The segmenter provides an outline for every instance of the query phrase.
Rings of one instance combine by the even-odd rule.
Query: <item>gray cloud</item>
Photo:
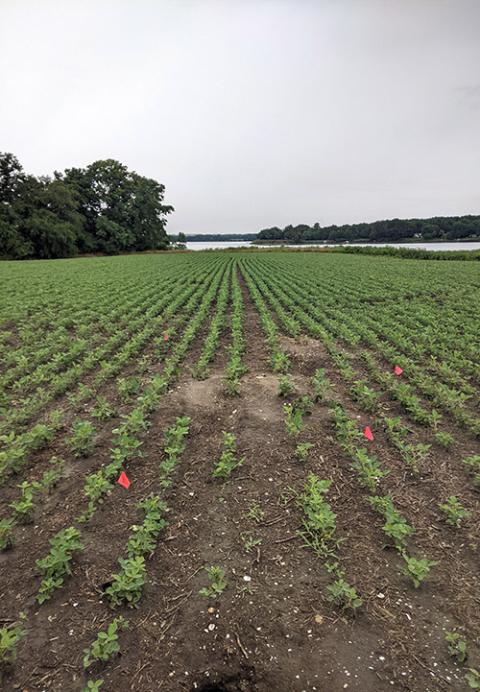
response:
[[[480,1],[470,0],[131,0],[0,0],[0,149],[16,152],[26,169],[38,174],[115,156],[133,169],[166,183],[168,201],[177,206],[168,230],[194,232],[251,232],[268,225],[306,222],[341,223],[397,216],[480,213],[479,175],[480,171]]]

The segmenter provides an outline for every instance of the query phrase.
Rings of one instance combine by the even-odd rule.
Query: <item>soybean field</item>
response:
[[[202,691],[427,691],[480,689],[480,272],[476,262],[416,260],[319,252],[239,252],[176,253],[0,263],[0,686],[7,691]]]

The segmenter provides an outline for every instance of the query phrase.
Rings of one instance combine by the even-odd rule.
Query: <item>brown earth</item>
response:
[[[74,692],[83,688],[86,678],[82,666],[83,652],[103,626],[121,612],[130,622],[130,629],[120,635],[121,655],[109,663],[91,667],[88,678],[105,680],[102,692],[176,690],[285,692],[358,690],[362,692],[464,690],[463,671],[448,657],[443,631],[463,624],[470,634],[479,625],[479,580],[474,557],[480,534],[472,523],[459,535],[439,523],[434,507],[450,482],[465,493],[465,504],[478,510],[478,501],[461,469],[452,468],[444,451],[427,467],[425,479],[411,480],[381,430],[375,430],[374,451],[390,472],[382,487],[393,496],[416,529],[415,546],[440,563],[422,589],[414,590],[400,574],[400,557],[386,546],[381,520],[369,507],[346,455],[337,444],[327,406],[317,403],[299,439],[314,444],[307,462],[294,459],[295,440],[287,435],[276,377],[270,373],[267,348],[257,315],[244,288],[248,372],[242,379],[240,398],[226,396],[223,379],[229,341],[227,329],[207,380],[192,379],[188,366],[155,412],[143,448],[144,457],[127,468],[132,484],[128,492],[117,485],[82,531],[85,548],[76,558],[72,575],[51,600],[39,608],[34,599],[40,579],[34,561],[48,552],[48,539],[85,507],[82,497],[83,476],[107,461],[111,430],[118,418],[104,426],[94,457],[70,463],[71,472],[41,507],[34,525],[18,530],[18,546],[0,556],[0,622],[13,621],[21,610],[28,612],[28,634],[11,675],[4,680],[3,690]],[[158,492],[158,465],[162,457],[163,432],[181,414],[192,418],[186,449],[166,496],[168,524],[147,564],[148,580],[138,610],[118,609],[113,613],[102,598],[102,588],[109,581],[124,550],[130,526],[140,519],[135,504],[151,492]],[[364,606],[356,617],[344,615],[326,600],[325,587],[332,579],[322,563],[300,538],[301,514],[294,498],[311,472],[333,481],[328,499],[337,515],[338,534],[343,539],[338,552],[347,577],[363,597]],[[283,339],[282,343],[293,359],[292,377],[300,394],[309,391],[309,379],[317,367],[325,367],[349,413],[356,416],[361,426],[372,422],[352,404],[323,347],[313,339]],[[244,463],[225,484],[211,477],[213,467],[221,452],[222,430],[235,433]],[[219,598],[210,601],[198,593],[208,582],[204,566],[219,565],[226,569],[227,588]],[[200,336],[186,361],[192,365],[201,352]],[[257,523],[248,513],[256,503],[264,514]],[[261,539],[248,553],[244,544],[248,538]]]

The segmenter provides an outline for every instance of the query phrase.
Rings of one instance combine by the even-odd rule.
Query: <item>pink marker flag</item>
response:
[[[370,441],[372,441],[374,440],[374,436],[372,431],[370,427],[368,426],[366,426],[363,433],[365,438]]]
[[[118,480],[117,483],[124,487],[125,489],[129,488],[131,483],[127,476],[125,472],[122,471]]]
[[[398,376],[402,375],[403,371],[403,370],[399,365],[395,365],[394,369],[394,373],[397,377]]]
[[[166,333],[164,335],[164,340],[165,342],[169,340],[169,335],[170,334]]]

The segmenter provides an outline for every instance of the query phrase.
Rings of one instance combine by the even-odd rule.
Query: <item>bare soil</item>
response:
[[[480,505],[462,469],[452,468],[447,452],[436,450],[421,479],[411,479],[382,431],[375,429],[374,451],[390,472],[383,484],[416,528],[415,545],[439,563],[427,585],[415,591],[400,574],[400,557],[386,545],[380,518],[371,511],[348,459],[337,444],[327,406],[317,403],[300,439],[314,444],[305,464],[294,459],[295,440],[287,435],[277,379],[269,370],[267,347],[257,314],[244,289],[248,373],[242,378],[241,397],[227,397],[223,381],[229,338],[227,329],[207,380],[194,380],[187,366],[154,415],[143,448],[144,457],[127,468],[132,484],[128,492],[117,485],[83,531],[84,549],[75,561],[73,574],[51,600],[39,608],[34,600],[40,578],[34,562],[48,552],[48,539],[84,508],[82,493],[84,475],[107,461],[111,430],[118,418],[103,426],[94,457],[70,462],[70,472],[43,504],[32,525],[18,529],[16,548],[0,555],[0,622],[9,623],[23,610],[29,614],[29,635],[11,674],[3,680],[3,690],[74,692],[85,687],[82,656],[102,626],[115,616],[101,596],[124,550],[130,527],[140,519],[135,504],[151,492],[158,492],[158,465],[162,457],[163,432],[179,416],[190,415],[192,422],[185,452],[166,496],[168,525],[147,562],[148,579],[138,610],[116,609],[130,621],[130,629],[120,635],[121,655],[108,664],[91,668],[89,678],[103,678],[106,692],[177,690],[282,692],[358,690],[362,692],[464,690],[463,672],[447,654],[443,631],[462,624],[471,633],[480,626],[478,555],[479,528],[471,523],[461,537],[439,524],[434,508],[453,487],[477,513]],[[349,579],[362,595],[365,605],[356,617],[345,615],[326,600],[325,587],[331,580],[328,570],[300,538],[301,514],[295,499],[310,472],[333,481],[328,498],[337,516],[338,532],[342,540],[339,554]],[[320,342],[303,337],[297,341],[284,337],[282,343],[293,360],[292,376],[299,393],[306,393],[315,368],[325,367],[347,409],[363,426],[373,422],[352,405]],[[211,473],[221,451],[222,431],[234,432],[244,463],[226,483],[213,479]],[[228,586],[220,597],[211,601],[198,593],[208,582],[204,566],[219,565],[225,569]],[[193,365],[201,350],[201,337],[194,344],[188,362]],[[264,514],[258,522],[248,513],[255,504]],[[245,545],[248,538],[261,540],[248,552]],[[10,501],[12,491],[2,488],[1,500]],[[68,459],[68,450],[58,441],[58,451]]]

